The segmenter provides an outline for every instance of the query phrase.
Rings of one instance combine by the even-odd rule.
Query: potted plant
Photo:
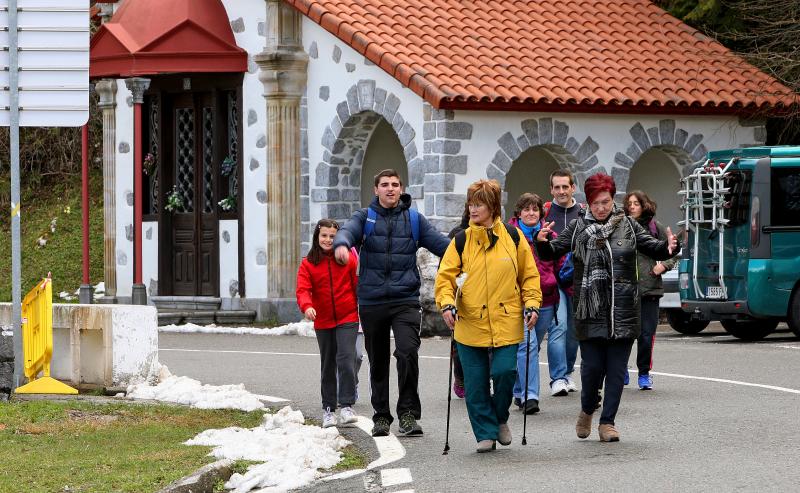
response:
[[[219,205],[223,211],[233,211],[236,207],[236,198],[232,195],[225,198],[218,202],[218,206]]]
[[[183,209],[183,205],[184,206],[182,197],[176,186],[173,186],[172,190],[166,197],[166,204],[164,207],[166,211],[172,212],[176,212]]]

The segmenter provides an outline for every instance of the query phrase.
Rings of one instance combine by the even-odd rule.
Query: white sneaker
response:
[[[348,406],[349,407],[344,407],[340,409],[339,418],[339,424],[349,424],[357,422],[357,416],[355,412],[352,408]]]
[[[564,396],[568,395],[567,381],[563,379],[555,380],[551,385],[551,396]]]
[[[567,375],[566,378],[566,387],[569,393],[570,392],[574,392],[578,390],[578,388],[575,382],[572,378],[571,375]]]
[[[334,413],[328,409],[323,411],[322,428],[327,428],[332,427],[337,425],[337,421],[336,417]]]

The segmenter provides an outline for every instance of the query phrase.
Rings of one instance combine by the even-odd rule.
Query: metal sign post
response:
[[[0,53],[0,125],[9,127],[10,144],[12,265],[12,315],[15,358],[13,387],[19,386],[23,371],[23,357],[21,323],[21,251],[20,230],[21,214],[20,193],[19,126],[76,127],[85,124],[88,119],[89,27],[89,0],[20,0],[0,0],[0,45],[4,49]]]

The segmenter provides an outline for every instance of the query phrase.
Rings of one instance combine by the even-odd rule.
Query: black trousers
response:
[[[390,335],[394,334],[396,366],[397,370],[399,395],[396,408],[398,416],[410,411],[416,419],[421,419],[421,405],[418,392],[419,369],[418,354],[420,343],[421,309],[419,303],[403,304],[360,305],[359,311],[370,367],[371,401],[374,410],[373,421],[379,417],[385,417],[391,422],[393,418],[390,411],[389,390],[390,364]]]
[[[659,320],[659,296],[645,296],[641,298],[641,333],[637,340],[637,366],[639,375],[644,375],[648,374],[652,368],[652,356],[656,330]]]
[[[619,339],[613,340],[597,339],[580,340],[581,360],[581,409],[588,414],[594,414],[598,393],[602,386],[605,378],[605,385],[602,409],[599,424],[614,424],[624,386],[624,377],[627,370],[627,364],[634,339]]]
[[[337,401],[340,407],[348,407],[353,405],[355,401],[356,387],[355,359],[358,322],[340,324],[332,329],[315,330],[320,353],[321,385],[322,408],[334,411],[337,407]]]

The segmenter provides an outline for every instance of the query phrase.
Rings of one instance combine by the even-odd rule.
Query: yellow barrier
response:
[[[77,390],[50,377],[50,365],[53,350],[52,315],[52,287],[51,280],[48,276],[26,295],[22,303],[22,325],[24,356],[24,372],[29,381],[26,385],[16,388],[15,393],[39,394],[78,394]],[[37,378],[41,372],[41,377]]]

